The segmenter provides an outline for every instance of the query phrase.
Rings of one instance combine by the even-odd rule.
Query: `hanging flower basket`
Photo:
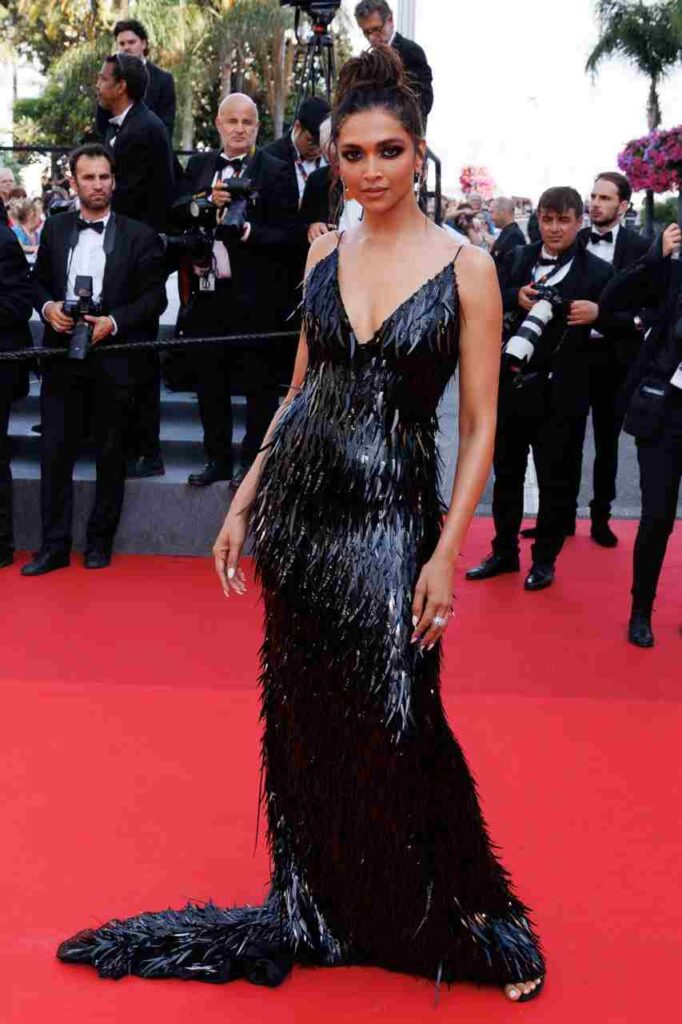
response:
[[[657,130],[641,138],[629,142],[618,157],[618,165],[628,179],[634,191],[649,190],[658,193],[679,190],[682,182],[682,125],[668,130]]]

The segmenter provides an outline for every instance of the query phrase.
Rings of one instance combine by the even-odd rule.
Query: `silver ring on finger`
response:
[[[443,627],[447,624],[448,618],[437,615],[432,618],[432,625],[438,627]]]

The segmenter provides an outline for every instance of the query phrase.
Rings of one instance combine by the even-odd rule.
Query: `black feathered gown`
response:
[[[262,650],[262,690],[264,790],[272,861],[272,883],[264,905],[223,910],[212,904],[144,914],[80,933],[62,944],[58,954],[63,961],[93,964],[102,976],[176,977],[222,983],[242,976],[261,984],[278,985],[295,962],[320,965],[369,964],[437,979],[504,983],[538,977],[545,965],[527,913],[491,847],[466,759],[447,724],[439,692],[440,646],[422,654],[411,643],[411,600],[419,571],[437,544],[442,512],[437,490],[436,407],[457,362],[459,314],[455,270],[451,263],[395,310],[368,344],[358,345],[344,310],[338,286],[338,250],[311,271],[303,310],[310,362],[303,386],[276,426],[255,503],[256,566],[265,599],[265,638]]]

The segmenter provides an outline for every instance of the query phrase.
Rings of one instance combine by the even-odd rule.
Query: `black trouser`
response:
[[[674,527],[682,472],[682,401],[679,401],[679,414],[667,422],[655,440],[637,441],[637,448],[642,498],[642,513],[634,548],[632,597],[634,609],[650,613],[653,606],[660,574],[669,538]]]
[[[94,397],[94,422],[93,427],[96,461],[95,499],[87,527],[87,546],[111,550],[123,503],[125,480],[124,436],[130,405],[130,382],[127,357],[93,355],[82,363],[58,361],[47,363],[44,369],[41,392],[41,412],[43,428],[41,466],[41,501],[43,549],[54,551],[69,551],[72,541],[73,484],[72,479],[74,465],[83,441],[84,412]]]
[[[506,400],[504,390],[500,397],[494,459],[493,517],[496,531],[492,546],[495,554],[504,557],[517,557],[519,549],[518,537],[523,517],[524,482],[529,451],[532,449],[537,474],[540,497],[536,528],[537,537],[532,549],[533,562],[545,566],[553,564],[563,545],[566,523],[573,498],[573,482],[566,466],[575,464],[575,447],[580,443],[581,417],[560,416],[551,407],[551,386],[547,385],[543,408],[532,414],[526,414]]]
[[[0,368],[0,555],[13,551],[12,492],[12,477],[10,465],[10,444],[8,436],[8,428],[11,405],[15,396],[15,368],[4,363]]]
[[[204,448],[207,459],[217,461],[229,471],[233,470],[232,444],[233,424],[231,397],[232,393],[246,393],[246,431],[241,445],[240,462],[246,470],[256,457],[267,429],[278,407],[280,391],[273,383],[267,347],[263,346],[247,352],[216,344],[204,346],[197,356],[197,394],[204,435]],[[234,389],[235,375],[239,376],[239,389]]]
[[[157,458],[161,455],[160,442],[160,401],[161,373],[159,353],[154,351],[135,353],[131,366],[132,373],[131,382],[131,402],[125,443],[126,455],[130,458],[146,457]]]
[[[619,411],[619,399],[627,371],[615,354],[599,351],[594,354],[589,371],[589,393],[595,452],[593,467],[593,495],[590,505],[593,520],[609,518],[612,503],[615,499],[618,467],[619,436],[622,428],[623,416]],[[581,482],[584,441],[587,423],[587,416],[582,421],[581,441],[575,448],[575,459],[570,471],[573,481],[574,499],[569,518],[569,526],[574,522],[578,504],[578,498]]]

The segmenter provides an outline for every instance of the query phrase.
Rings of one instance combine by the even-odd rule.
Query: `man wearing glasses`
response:
[[[396,31],[392,11],[386,0],[362,0],[355,6],[355,17],[359,27],[370,44],[375,45],[382,43],[396,49],[402,59],[412,87],[419,97],[425,128],[427,119],[433,104],[432,72],[423,49],[413,41],[406,38]]]

